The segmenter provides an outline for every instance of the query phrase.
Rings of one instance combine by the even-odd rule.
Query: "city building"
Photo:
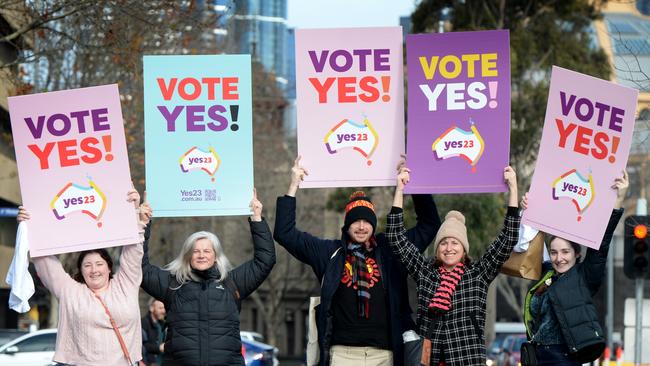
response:
[[[10,42],[0,42],[0,65],[10,65],[12,66],[0,67],[0,273],[1,277],[0,282],[0,328],[16,328],[18,324],[18,314],[8,309],[9,286],[4,282],[4,274],[6,274],[14,254],[14,245],[17,226],[16,221],[17,207],[21,201],[18,174],[14,151],[11,141],[11,129],[7,97],[15,93],[15,85],[14,80],[18,70],[18,65],[11,65],[18,58],[22,48],[27,47],[29,43],[27,39],[21,37]],[[22,22],[19,14],[0,10],[0,37],[11,34],[21,27]]]
[[[234,0],[234,13],[230,20],[232,32],[231,36],[234,38],[235,50],[239,53],[251,54],[253,59],[262,63],[267,71],[273,73],[281,89],[286,90],[288,85],[287,76],[288,71],[286,46],[287,30],[287,0]]]

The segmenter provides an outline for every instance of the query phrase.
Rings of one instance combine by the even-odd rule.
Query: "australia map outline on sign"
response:
[[[554,181],[552,185],[552,197],[554,200],[558,200],[562,198],[569,199],[573,202],[578,212],[577,221],[581,221],[583,215],[585,211],[591,204],[595,197],[595,193],[593,179],[591,172],[589,174],[585,179],[576,169],[572,169],[563,174]]]
[[[336,154],[339,150],[348,149],[352,149],[360,153],[367,161],[367,166],[372,164],[371,158],[378,145],[379,137],[376,131],[368,119],[365,117],[362,123],[358,123],[348,119],[344,119],[328,131],[324,139],[325,146],[329,154]]]
[[[59,220],[63,220],[70,214],[76,212],[80,212],[89,216],[97,221],[98,227],[102,227],[101,218],[107,206],[106,197],[96,184],[91,180],[89,180],[89,186],[84,186],[70,182],[65,185],[55,196],[50,205],[54,215]]]
[[[188,173],[193,170],[201,170],[205,172],[210,176],[212,181],[215,181],[215,175],[221,164],[221,161],[215,150],[211,146],[207,151],[199,149],[198,147],[194,146],[183,155],[179,160],[180,168],[183,173]]]
[[[485,143],[473,121],[470,118],[470,131],[465,130],[455,125],[453,125],[437,138],[432,145],[432,149],[437,159],[442,160],[457,157],[465,159],[471,166],[471,171],[476,172],[476,166],[484,151],[485,147]]]

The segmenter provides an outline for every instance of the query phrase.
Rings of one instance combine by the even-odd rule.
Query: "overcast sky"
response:
[[[416,0],[288,0],[288,27],[302,28],[360,27],[369,26],[399,26],[399,17],[411,14],[414,9]]]

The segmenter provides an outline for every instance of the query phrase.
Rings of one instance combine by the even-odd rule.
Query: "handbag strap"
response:
[[[118,328],[114,319],[110,313],[107,307],[101,298],[101,297],[96,294],[94,295],[98,300],[103,307],[105,311],[109,318],[112,327],[117,337],[124,355],[127,361],[129,366],[133,365],[128,351],[122,336]]]

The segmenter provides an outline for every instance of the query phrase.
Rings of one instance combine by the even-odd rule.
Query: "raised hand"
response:
[[[617,197],[615,207],[617,209],[621,207],[625,197],[629,184],[628,174],[625,169],[621,172],[623,173],[622,177],[617,177],[611,187],[617,190]]]
[[[291,196],[295,196],[295,194],[300,185],[300,184],[309,173],[306,169],[300,165],[301,156],[300,155],[294,160],[294,164],[291,170],[291,181],[289,189],[287,195]]]
[[[127,202],[129,202],[133,203],[134,207],[134,208],[138,208],[140,204],[140,196],[136,189],[132,187],[127,193]]]
[[[146,191],[144,191],[143,196],[143,202],[140,204],[139,209],[139,219],[142,223],[147,224],[148,224],[153,214],[152,209],[150,205],[147,200],[147,196]]]
[[[517,207],[518,205],[517,182],[515,170],[510,166],[505,167],[503,172],[504,180],[508,187],[509,191],[508,205],[513,207]]]
[[[520,204],[521,208],[524,210],[528,208],[528,192],[526,192],[523,196],[521,201]]]
[[[398,162],[396,169],[399,175],[401,168],[405,167],[406,163],[406,155],[404,154],[400,154],[400,159]]]
[[[397,189],[403,191],[403,190],[405,186],[410,180],[410,169],[405,166],[403,166],[398,170],[397,181]]]
[[[23,206],[20,206],[18,207],[19,211],[17,215],[17,221],[20,222],[26,221],[30,219],[31,217],[29,213]]]
[[[254,187],[253,192],[253,197],[249,205],[250,208],[253,213],[251,216],[251,220],[257,222],[262,221],[262,214],[263,204],[258,200],[256,190]]]

